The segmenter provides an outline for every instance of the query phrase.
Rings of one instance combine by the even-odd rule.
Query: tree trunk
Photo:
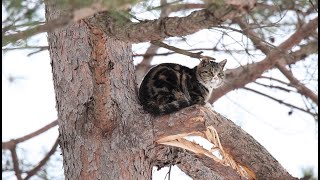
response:
[[[200,107],[193,107],[185,109],[177,113],[156,118],[143,111],[138,102],[137,84],[135,80],[134,67],[132,58],[131,45],[128,41],[120,41],[109,35],[99,26],[92,25],[89,21],[82,20],[48,34],[49,50],[51,58],[54,84],[57,104],[59,131],[60,135],[59,142],[62,151],[65,179],[136,179],[143,180],[152,178],[152,166],[162,167],[177,164],[185,172],[196,179],[243,179],[235,168],[215,161],[211,158],[212,154],[207,156],[198,152],[194,153],[180,148],[166,146],[161,144],[169,143],[163,139],[175,137],[177,141],[187,143],[181,139],[181,135],[195,132],[199,133],[207,130],[207,126],[215,125],[222,138],[221,142],[229,154],[235,158],[235,164],[240,163],[243,168],[248,170],[251,178],[265,179],[293,179],[271,155],[258,143],[250,136],[244,133],[217,114],[211,115]],[[58,6],[56,0],[47,0],[46,5],[46,15],[47,21],[67,16],[69,11]],[[225,124],[233,130],[229,132],[228,128],[221,129]],[[238,139],[243,139],[242,143],[233,143]],[[188,146],[200,149],[190,142]],[[237,132],[237,138],[230,132]],[[252,156],[251,154],[259,154],[260,156]],[[107,25],[112,22],[105,21]]]
[[[48,34],[49,49],[52,62],[52,68],[59,121],[60,145],[63,156],[63,162],[66,179],[151,179],[152,165],[145,151],[153,145],[154,140],[151,125],[150,116],[144,114],[138,103],[131,48],[131,44],[119,41],[105,35],[98,29],[89,27],[83,20],[67,27]],[[63,12],[52,5],[53,1],[48,1],[46,9],[47,20],[56,18]]]

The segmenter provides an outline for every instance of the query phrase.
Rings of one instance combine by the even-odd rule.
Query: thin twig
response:
[[[28,22],[16,25],[12,24],[9,29],[10,29],[13,30],[11,29],[16,29],[20,27],[34,26],[42,24],[46,23],[45,22],[39,21],[34,21],[32,22]],[[7,26],[6,28],[5,26],[6,29],[5,30],[8,30]],[[2,31],[4,32],[6,31]]]
[[[37,50],[32,52],[26,55],[29,56],[30,56],[40,52],[48,49],[50,47],[46,46],[23,46],[25,47],[20,47],[4,48],[1,50],[6,51],[17,50],[32,49],[39,49]]]
[[[28,172],[27,171],[27,176],[23,179],[26,180],[27,180],[37,173],[41,168],[42,167],[44,166],[53,154],[54,154],[59,143],[58,138],[57,138],[54,144],[51,149],[43,159],[39,162],[37,166],[36,166],[31,170]]]
[[[171,169],[172,165],[170,165],[169,170],[169,171],[168,174],[169,172],[168,180],[171,180]]]
[[[3,36],[3,45],[1,46],[4,46],[11,42],[16,42],[17,40],[24,39],[30,37],[39,33],[46,32],[50,32],[56,29],[57,28],[62,27],[68,24],[73,19],[67,17],[63,17],[63,18],[56,19],[41,25],[22,31],[18,32],[19,33],[10,34]]]
[[[204,59],[204,58],[208,59],[215,60],[215,58],[207,56],[200,55],[204,52],[192,53],[187,51],[179,48],[177,48],[173,46],[171,46],[159,41],[151,41],[152,44],[168,49],[180,54],[181,54],[191,57],[199,59]]]
[[[258,77],[260,78],[269,79],[271,81],[272,80],[278,82],[282,84],[284,84],[288,86],[290,86],[290,84],[284,81],[271,77],[263,76]]]
[[[262,83],[256,82],[253,83],[269,88],[272,88],[281,90],[290,93],[288,92],[292,92],[294,91],[280,86],[271,85],[267,85]]]
[[[193,3],[190,3],[186,4],[178,4],[170,6],[171,12],[175,12],[183,10],[195,9],[199,9],[206,8],[207,5],[205,4]]]
[[[40,49],[35,51],[28,54],[27,55],[27,56],[31,56],[42,51],[48,50],[48,48],[40,48]]]
[[[172,179],[171,178],[170,176],[171,174],[171,170],[172,164],[171,166],[170,164],[169,169],[167,173],[164,178],[164,180],[165,180],[168,175],[168,180]]]
[[[57,120],[54,121],[43,127],[29,134],[19,138],[10,140],[11,141],[3,142],[2,143],[2,149],[11,149],[16,146],[16,144],[23,142],[32,138],[40,134],[45,132],[53,127],[57,125]]]
[[[310,3],[315,11],[318,13],[318,9],[317,8],[314,4],[312,0],[309,0]]]
[[[160,1],[161,2],[160,5],[160,6],[153,7],[149,8],[147,8],[148,11],[155,10],[160,10],[158,9],[164,10],[162,9],[168,8],[168,7],[178,3],[182,1],[183,0],[176,0],[178,1],[174,1],[169,3],[165,2],[167,3],[163,3]]]
[[[267,54],[272,50],[270,49],[275,49],[276,47],[268,42],[265,41],[265,40],[258,36],[258,34],[253,31],[247,23],[240,18],[235,18],[234,21],[240,26],[242,30],[241,33],[247,36],[252,42],[255,47],[263,52],[263,53]],[[226,27],[230,29],[232,27]]]
[[[287,77],[290,82],[291,85],[296,88],[299,93],[309,98],[315,103],[318,105],[318,96],[314,93],[297,79],[294,77],[293,73],[288,70],[285,66],[284,64],[277,63],[277,66],[280,71]]]
[[[285,55],[279,53],[279,50],[271,50],[266,56],[266,58],[258,62],[244,66],[239,67],[228,71],[231,76],[227,76],[225,82],[229,82],[223,85],[215,90],[211,95],[209,102],[212,103],[227,93],[235,89],[242,88],[247,84],[254,81],[258,78],[265,72],[276,67],[276,62],[283,61],[287,63],[294,63],[303,59],[295,59],[299,57],[292,57],[293,60],[287,56],[293,56],[290,54],[288,55],[288,53]],[[318,26],[318,16],[307,23],[303,25],[298,29],[287,39],[280,44],[277,48],[282,50],[285,52],[292,49],[296,45],[297,45],[304,39],[308,37],[315,31]],[[299,49],[298,52],[302,52]]]
[[[23,47],[17,47],[7,48],[3,48],[1,49],[5,51],[16,50],[31,49],[41,49],[46,48],[47,50],[48,46],[25,46]]]
[[[317,115],[311,112],[296,106],[285,102],[283,100],[277,99],[271,96],[260,92],[250,88],[244,87],[243,88],[243,89],[251,91],[263,96],[267,97],[281,104],[283,104],[289,107],[302,111],[311,115],[314,117]]]
[[[255,49],[248,49],[244,50],[246,49],[234,50],[222,49],[212,48],[196,48],[192,49],[189,49],[185,51],[215,51],[232,52],[242,52],[254,50]],[[141,56],[145,57],[146,55],[146,57],[155,56],[165,56],[173,54],[177,53],[176,52],[172,52],[160,53],[155,54],[149,53],[146,50],[146,53],[142,54],[133,54],[133,57],[137,57]]]
[[[302,84],[297,79],[293,77],[292,73],[285,68],[285,62],[282,61],[283,67],[279,67],[280,65],[280,61],[278,61],[276,65],[281,72],[289,79],[291,85],[295,87],[298,91],[299,93],[303,94],[311,99],[318,105],[318,97],[309,89]],[[237,19],[235,20],[243,30],[244,34],[246,34],[250,39],[253,43],[256,48],[260,50],[267,55],[270,53],[270,47],[266,46],[266,45],[261,43],[261,38],[259,38],[255,32],[249,29],[250,26],[239,18],[235,18]],[[289,49],[297,39],[294,39],[298,36],[293,36],[293,38],[289,38],[292,40],[288,41],[290,39],[286,40],[291,43],[283,43],[274,49],[278,51],[279,52],[286,52],[281,48],[285,49]],[[294,34],[302,34],[302,33],[307,31],[306,29],[306,25],[303,25],[305,26],[297,30]],[[318,18],[315,18],[308,23],[310,24],[316,24]],[[294,59],[294,57],[290,56],[290,57],[286,55],[285,58]]]

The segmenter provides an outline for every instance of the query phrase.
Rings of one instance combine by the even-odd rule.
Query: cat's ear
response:
[[[203,68],[203,66],[207,66],[210,62],[211,61],[207,58],[203,58],[203,60],[202,58],[200,64]]]
[[[220,62],[219,63],[219,67],[220,65],[221,69],[223,69],[227,62],[227,59],[224,60]]]

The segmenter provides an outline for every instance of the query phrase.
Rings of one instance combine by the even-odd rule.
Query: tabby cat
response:
[[[222,85],[224,78],[224,74],[223,69],[227,61],[228,60],[224,60],[219,63],[214,62],[207,59],[203,59],[200,64],[192,69],[178,64],[168,63],[161,64],[152,68],[145,76],[139,88],[139,99],[145,110],[153,114],[160,115],[171,113],[186,107],[196,104],[205,104],[209,98],[213,88],[216,88]]]

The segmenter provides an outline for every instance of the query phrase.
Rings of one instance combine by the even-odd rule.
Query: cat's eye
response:
[[[219,76],[224,76],[224,74],[220,72],[218,75]]]

